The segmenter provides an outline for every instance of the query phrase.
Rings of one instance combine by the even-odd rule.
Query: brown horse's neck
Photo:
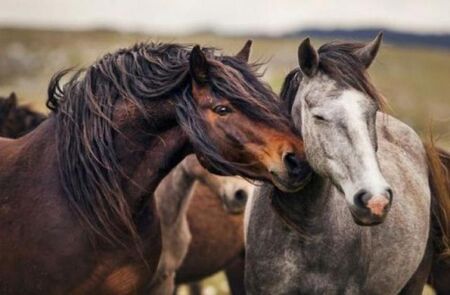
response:
[[[125,175],[122,184],[125,192],[130,198],[131,204],[135,209],[143,204],[146,204],[148,199],[153,196],[154,191],[161,180],[188,154],[192,152],[190,143],[187,136],[177,122],[175,112],[173,105],[156,102],[154,109],[160,109],[158,113],[150,113],[151,118],[149,123],[141,123],[146,120],[138,119],[139,123],[137,125],[135,120],[123,124],[119,127],[121,132],[116,135],[115,144],[117,155]]]

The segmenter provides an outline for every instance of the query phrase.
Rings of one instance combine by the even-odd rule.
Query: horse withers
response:
[[[431,198],[430,187],[443,187],[444,178],[428,179],[431,172],[439,170],[438,165],[428,166],[427,153],[421,140],[413,130],[398,120],[382,112],[383,100],[369,80],[366,71],[374,59],[381,43],[381,34],[368,44],[334,42],[326,43],[317,52],[306,38],[298,48],[299,68],[289,75],[283,88],[284,100],[294,122],[303,137],[307,159],[315,173],[310,182],[301,192],[285,193],[267,185],[247,205],[246,285],[250,294],[421,294],[431,263],[432,247],[430,240]],[[434,197],[441,207],[449,202],[448,195],[439,194]]]

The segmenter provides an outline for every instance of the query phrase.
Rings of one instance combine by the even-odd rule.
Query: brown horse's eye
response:
[[[224,116],[232,112],[231,108],[228,107],[223,105],[217,105],[219,106],[215,106],[213,109],[214,112],[221,116]]]

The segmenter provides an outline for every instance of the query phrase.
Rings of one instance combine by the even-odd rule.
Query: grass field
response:
[[[0,29],[0,95],[15,91],[24,102],[31,103],[36,109],[44,110],[43,102],[46,96],[47,83],[54,72],[60,69],[73,66],[84,67],[89,65],[106,53],[142,41],[168,41],[212,45],[223,49],[227,53],[236,53],[247,39],[201,34],[186,36],[156,36],[140,34],[127,34],[105,31],[73,32],[61,32],[8,29]],[[370,71],[376,86],[387,99],[391,107],[390,112],[404,121],[422,134],[431,126],[440,139],[439,144],[450,149],[450,51],[425,48],[405,48],[385,44]],[[297,49],[300,39],[278,39],[254,38],[252,60],[268,61],[265,79],[278,91],[286,73],[297,65]],[[315,45],[320,45],[325,40],[314,40]]]
[[[221,48],[230,54],[237,52],[247,39],[201,34],[186,36],[156,36],[140,34],[126,34],[104,31],[74,32],[61,32],[8,29],[0,29],[0,96],[7,95],[12,91],[16,92],[23,102],[31,104],[36,110],[45,111],[44,103],[49,79],[55,71],[72,66],[86,67],[104,54],[140,41],[168,41],[209,45]],[[450,51],[421,48],[398,47],[387,44],[382,47],[379,57],[369,71],[376,86],[387,99],[391,108],[390,112],[411,126],[421,134],[425,134],[431,125],[434,132],[440,139],[437,144],[450,150]],[[279,39],[253,38],[254,44],[251,60],[268,61],[264,78],[278,91],[286,74],[297,65],[297,49],[300,39]],[[227,294],[227,287],[222,274],[205,281],[205,294]],[[313,40],[317,46],[326,40]],[[186,294],[186,290],[182,288],[181,293]],[[427,289],[426,294],[432,294]]]
[[[104,31],[75,32],[22,30],[18,29],[0,29],[0,95],[15,91],[24,102],[31,103],[36,109],[44,110],[43,102],[46,96],[47,83],[54,72],[60,69],[73,66],[86,67],[106,53],[141,41],[168,41],[212,45],[223,49],[228,53],[233,53],[240,49],[246,39],[202,34],[187,36],[157,36],[138,34],[126,34]],[[407,48],[397,47],[387,44],[382,47],[379,57],[369,71],[376,86],[387,99],[391,107],[390,112],[404,121],[422,134],[431,126],[437,135],[441,137],[440,145],[450,149],[450,51],[425,48]],[[278,91],[286,73],[297,65],[297,49],[300,39],[278,39],[254,38],[252,60],[268,61],[265,79]],[[318,47],[325,40],[313,40]]]

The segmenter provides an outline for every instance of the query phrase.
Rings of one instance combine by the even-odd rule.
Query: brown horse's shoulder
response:
[[[18,154],[17,151],[17,140],[0,136],[0,167],[8,165],[9,160]]]
[[[85,280],[70,292],[72,294],[117,294],[121,295],[142,293],[150,280],[148,269],[141,263],[125,262],[119,263],[121,255],[115,255],[113,261],[106,259],[99,261]]]

